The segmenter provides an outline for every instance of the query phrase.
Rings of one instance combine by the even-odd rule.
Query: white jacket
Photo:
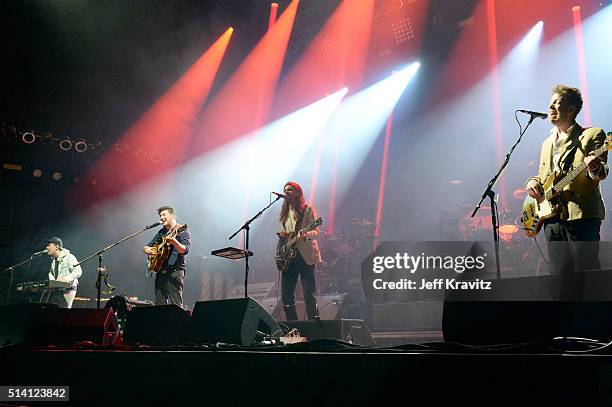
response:
[[[317,227],[305,233],[306,240],[300,239],[295,246],[303,258],[306,264],[311,265],[321,263],[322,261],[319,247],[316,239],[319,235],[319,228]],[[283,232],[293,232],[301,228],[305,228],[314,222],[317,217],[316,209],[312,206],[307,206],[300,225],[292,225],[292,227],[288,227],[287,222],[282,227]]]
[[[60,253],[59,257],[57,259],[53,258],[50,268],[49,275],[49,280],[55,280],[65,282],[72,283],[72,287],[76,287],[78,284],[78,279],[82,274],[81,266],[73,267],[73,265],[79,262],[74,255],[67,249],[63,248]],[[56,279],[55,275],[56,263],[58,268],[58,274]]]

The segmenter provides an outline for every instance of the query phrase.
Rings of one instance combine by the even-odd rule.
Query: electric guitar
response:
[[[169,256],[172,248],[171,245],[166,242],[166,237],[174,238],[180,233],[188,229],[188,225],[186,224],[176,227],[163,236],[161,242],[153,244],[153,254],[149,255],[148,260],[147,267],[148,271],[153,272],[159,272],[162,266]]]
[[[275,258],[277,269],[283,273],[287,271],[290,262],[296,255],[296,250],[295,246],[299,239],[299,231],[291,233],[289,236],[279,238]],[[319,217],[306,227],[301,229],[301,231],[307,232],[316,228],[322,224],[322,218]]]
[[[543,199],[538,201],[528,195],[524,201],[521,219],[525,232],[528,237],[535,237],[540,231],[545,221],[559,216],[563,208],[559,198],[559,193],[577,177],[582,172],[586,170],[587,164],[583,162],[558,180],[561,175],[553,172],[548,175],[543,185],[544,193]],[[608,136],[606,142],[598,149],[589,154],[597,157],[601,155],[605,152],[612,149],[612,136]]]

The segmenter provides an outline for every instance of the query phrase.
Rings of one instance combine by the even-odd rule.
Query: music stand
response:
[[[245,250],[232,247],[226,247],[226,248],[215,250],[211,252],[211,255],[235,260],[243,258],[247,256],[247,252]],[[253,252],[248,251],[248,256],[253,256]]]

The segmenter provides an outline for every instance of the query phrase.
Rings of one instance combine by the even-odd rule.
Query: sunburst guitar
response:
[[[162,239],[160,243],[155,243],[153,247],[153,254],[149,255],[148,260],[147,267],[148,271],[153,272],[159,272],[163,264],[168,258],[172,249],[171,245],[166,242],[166,237],[174,238],[180,233],[188,229],[188,225],[186,224],[183,225],[178,225],[164,236],[163,235]]]
[[[296,255],[297,248],[295,246],[299,239],[299,232],[295,232],[284,238],[279,238],[275,259],[277,269],[282,272],[286,272],[291,261]],[[307,232],[316,228],[322,224],[322,218],[319,217],[306,227],[301,230]]]
[[[586,170],[587,164],[584,162],[579,165],[563,176],[556,173],[549,174],[542,186],[544,190],[544,198],[538,201],[528,195],[524,201],[521,219],[526,235],[530,237],[535,237],[541,230],[545,221],[552,219],[559,216],[563,208],[559,199],[559,193],[577,177],[582,172]],[[612,136],[608,136],[606,142],[601,147],[589,154],[597,157],[601,155],[612,148]]]

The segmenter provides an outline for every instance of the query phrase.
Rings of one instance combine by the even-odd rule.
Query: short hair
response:
[[[176,214],[175,210],[172,207],[168,206],[163,206],[157,209],[158,215],[161,214],[162,211],[166,210],[171,214]]]
[[[576,107],[576,115],[581,111],[583,104],[583,99],[581,93],[581,91],[577,88],[570,87],[566,85],[560,84],[553,87],[552,93],[560,95],[563,103],[567,105]]]

